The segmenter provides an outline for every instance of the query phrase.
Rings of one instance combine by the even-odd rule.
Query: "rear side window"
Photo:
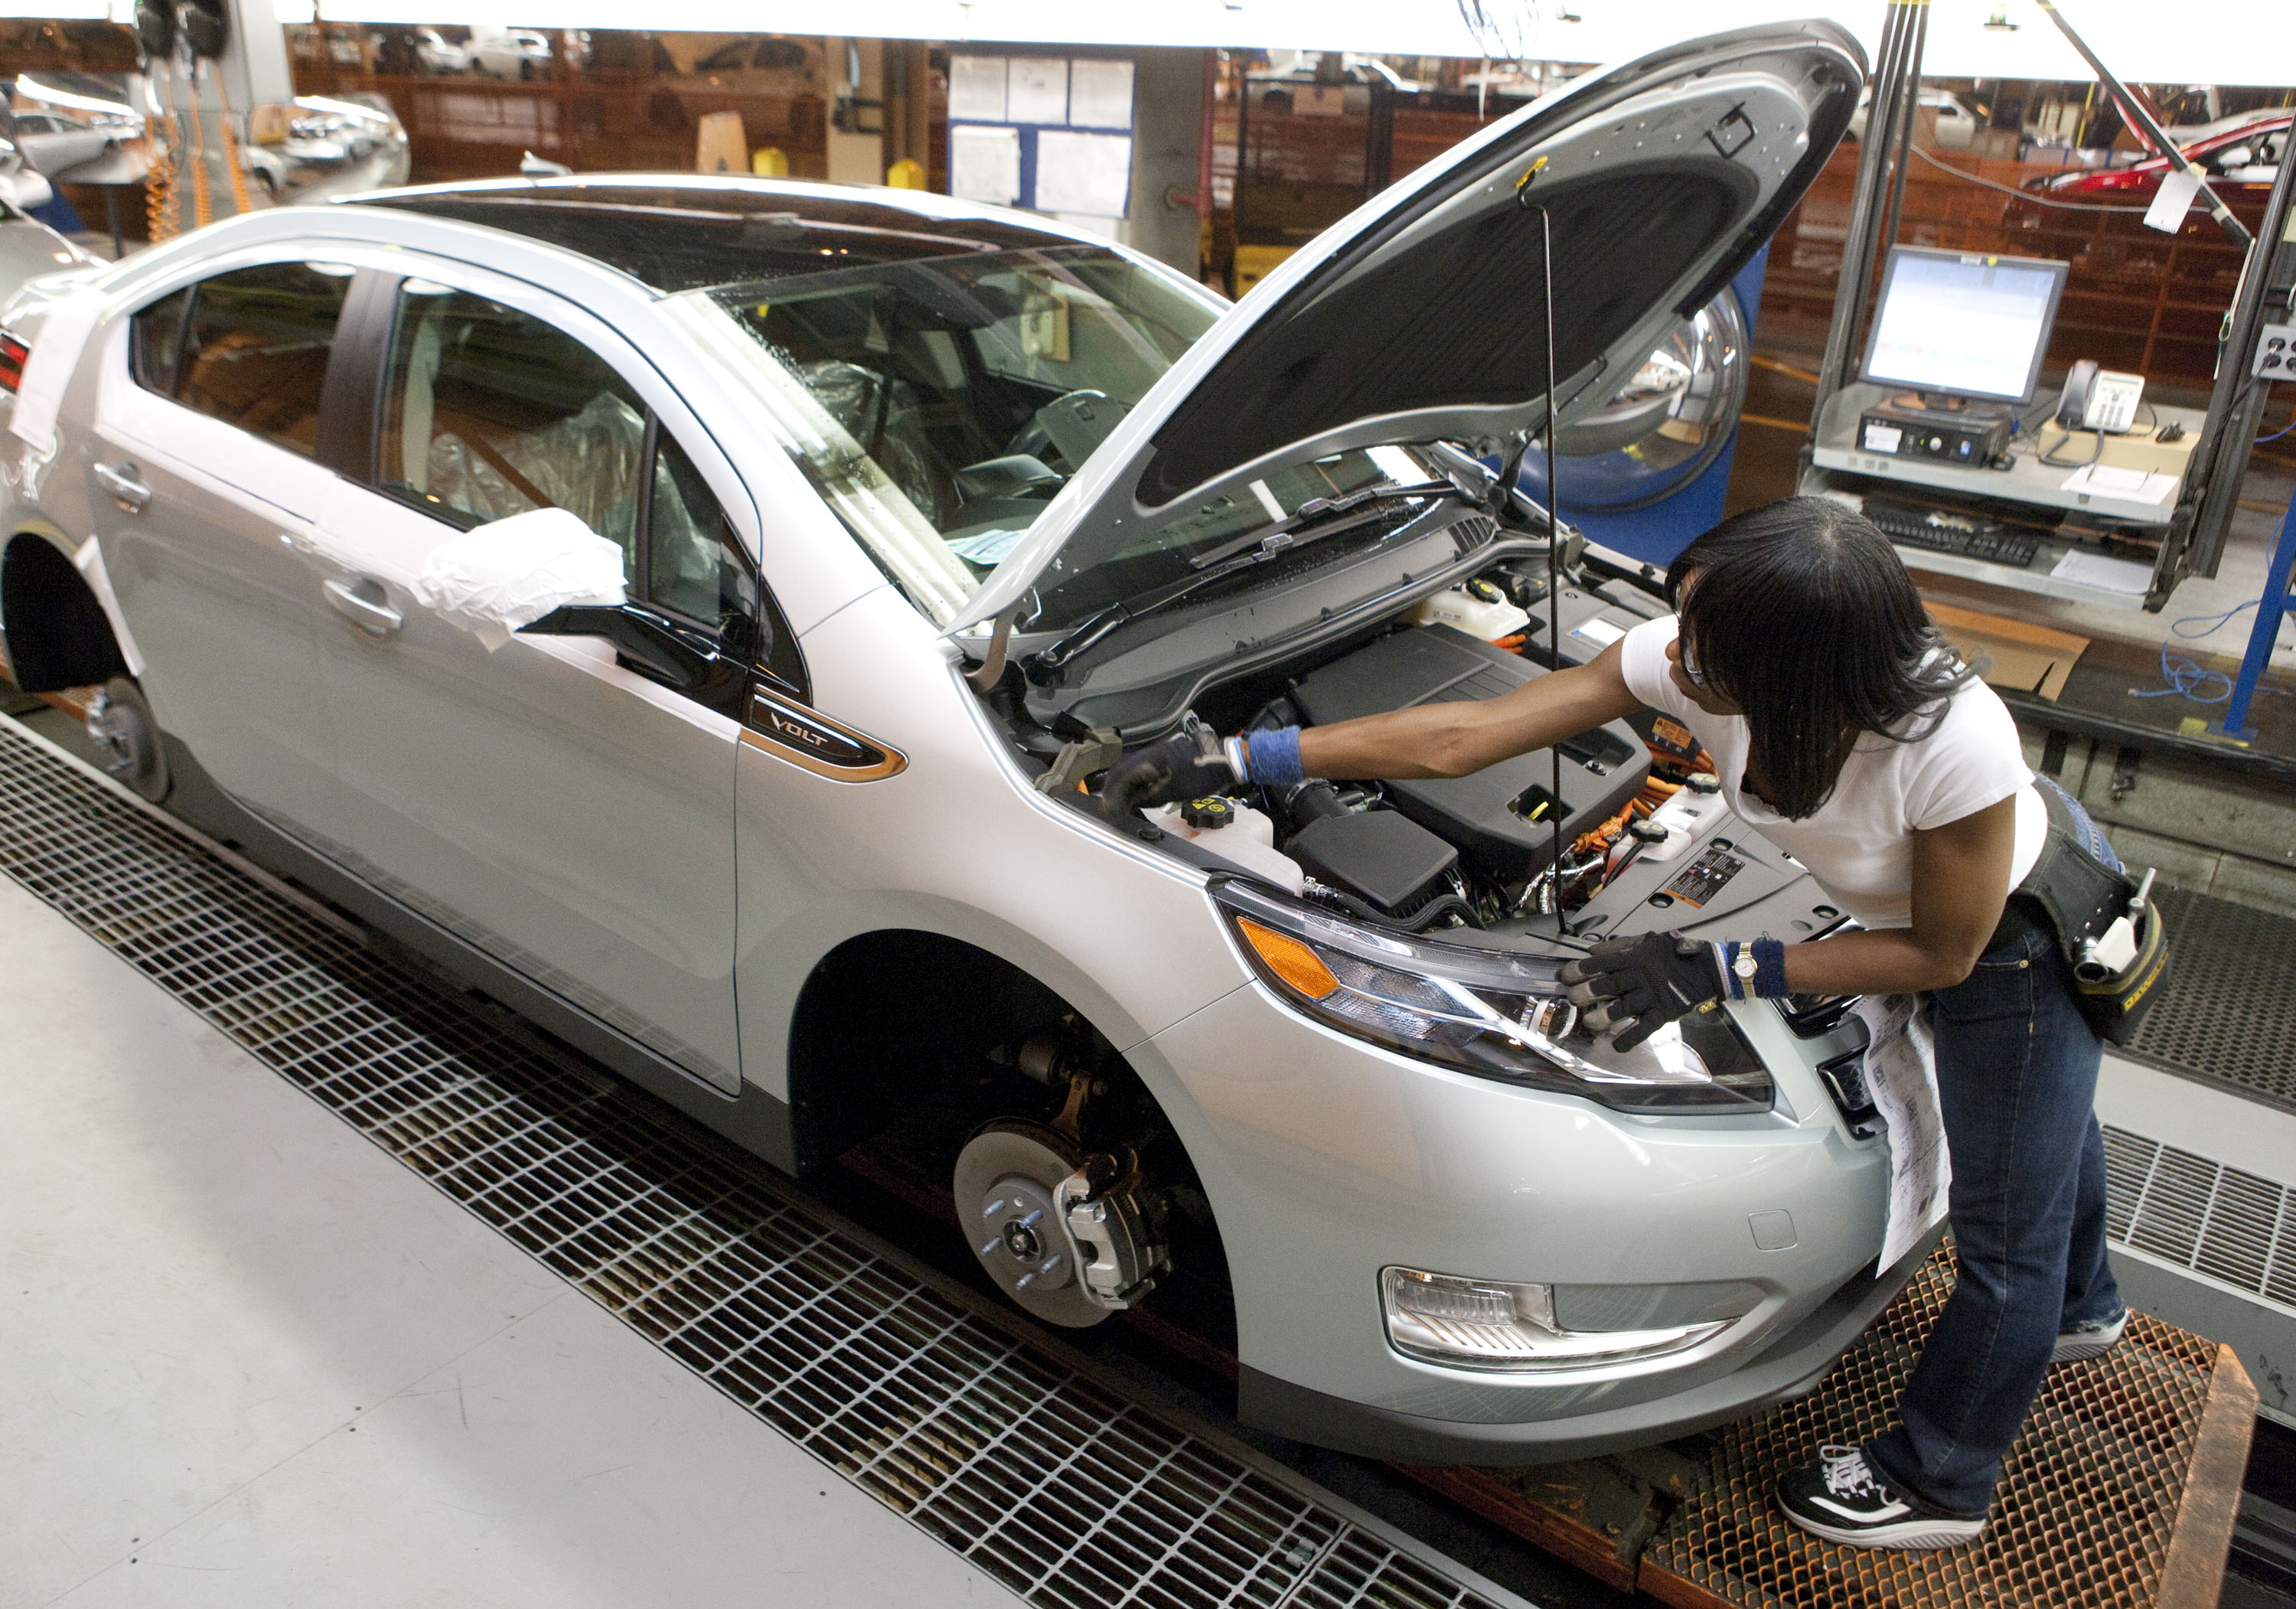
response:
[[[178,373],[184,322],[193,293],[193,287],[185,286],[136,312],[131,321],[131,363],[137,383],[163,395],[174,397]]]
[[[321,399],[331,348],[353,276],[352,269],[334,265],[284,262],[237,270],[201,282],[193,291],[172,395],[189,406],[306,456],[315,456]],[[155,361],[165,357],[164,332],[156,319],[150,332]],[[155,369],[144,382],[165,391]]]

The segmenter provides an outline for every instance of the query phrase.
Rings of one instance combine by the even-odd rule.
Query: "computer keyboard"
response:
[[[1985,518],[1868,497],[1865,499],[1863,513],[1895,544],[1956,554],[2018,568],[2030,566],[2038,553],[2038,537]]]

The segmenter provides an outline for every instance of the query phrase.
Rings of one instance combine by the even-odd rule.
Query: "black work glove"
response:
[[[1121,822],[1147,806],[1221,793],[1234,787],[1239,781],[1217,737],[1207,728],[1196,727],[1124,755],[1108,768],[1102,793],[1103,815],[1109,820]]]
[[[1567,998],[1585,1012],[1579,1026],[1596,1035],[1611,1033],[1614,1048],[1631,1051],[1662,1026],[1725,996],[1726,988],[1716,945],[1672,932],[1599,940],[1586,956],[1565,964],[1560,978],[1570,986]]]

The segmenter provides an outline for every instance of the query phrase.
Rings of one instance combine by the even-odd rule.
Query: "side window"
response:
[[[646,433],[644,406],[608,365],[573,337],[534,317],[483,298],[416,279],[402,284],[388,366],[378,472],[381,488],[463,528],[540,508],[564,508],[624,549],[626,579],[635,590],[637,529]]]
[[[315,455],[321,398],[330,350],[354,274],[350,268],[325,264],[283,263],[232,271],[201,282],[193,296],[175,395],[181,403],[308,456]]]
[[[722,571],[739,568],[737,561],[726,552],[726,536],[719,505],[687,456],[667,430],[660,432],[647,521],[648,572],[646,592],[649,601],[694,620],[716,624],[732,600],[723,597]]]
[[[140,309],[131,319],[130,359],[135,380],[145,389],[173,398],[178,376],[184,321],[194,291],[187,285]]]

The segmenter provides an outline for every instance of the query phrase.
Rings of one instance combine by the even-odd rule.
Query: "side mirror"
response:
[[[687,692],[707,682],[718,655],[699,645],[668,619],[635,603],[617,605],[564,604],[518,630],[528,636],[595,636],[611,643],[619,653],[654,672],[671,686]]]

